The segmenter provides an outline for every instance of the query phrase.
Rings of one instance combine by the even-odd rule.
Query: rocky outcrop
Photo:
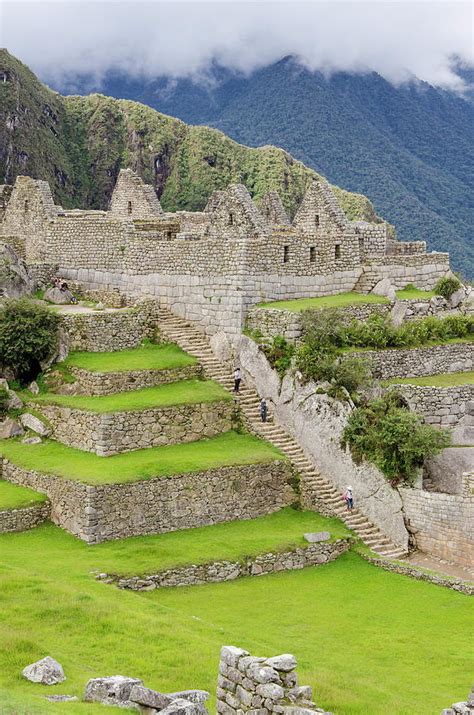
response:
[[[34,289],[34,282],[29,275],[25,262],[21,259],[11,246],[5,243],[0,243],[0,297],[9,298],[19,298],[33,293]]]

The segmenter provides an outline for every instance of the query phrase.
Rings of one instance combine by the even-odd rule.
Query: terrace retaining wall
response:
[[[395,349],[363,351],[354,353],[371,361],[373,376],[381,380],[386,380],[396,377],[413,377],[449,373],[472,371],[474,363],[474,343],[451,343],[429,347],[406,349]]]
[[[28,507],[0,511],[0,533],[25,531],[35,527],[47,520],[50,515],[51,507],[48,501]]]
[[[128,391],[132,391],[177,381],[202,378],[203,371],[201,365],[197,364],[178,368],[158,370],[139,370],[108,372],[95,372],[72,366],[69,369],[82,389],[84,394],[101,396]]]
[[[299,547],[280,553],[264,553],[253,557],[249,557],[242,561],[216,561],[203,564],[178,567],[164,570],[155,574],[136,576],[118,576],[111,574],[100,574],[97,578],[112,583],[123,589],[128,589],[136,591],[146,591],[168,587],[176,587],[229,581],[246,576],[259,576],[272,573],[290,570],[295,570],[311,566],[318,566],[336,559],[350,548],[350,541],[346,539],[339,539],[333,542],[311,544],[306,547]]]
[[[474,384],[459,385],[447,387],[423,386],[404,384],[395,384],[390,387],[398,392],[403,396],[411,410],[422,416],[425,422],[438,426],[454,428],[465,415],[474,416]]]
[[[3,458],[3,478],[47,494],[52,504],[51,518],[54,522],[88,543],[95,543],[132,536],[160,533],[242,519],[251,519],[271,513],[294,502],[297,496],[290,484],[294,475],[290,462],[277,460],[267,463],[217,468],[204,471],[117,484],[87,485],[60,477],[22,469]]]
[[[38,404],[39,408],[52,427],[53,437],[68,446],[94,453],[100,456],[106,456],[139,449],[193,441],[216,435],[231,429],[235,418],[233,403],[229,399],[207,403],[188,404],[142,410],[102,413],[52,405]]]

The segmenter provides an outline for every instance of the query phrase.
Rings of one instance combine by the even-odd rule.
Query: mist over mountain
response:
[[[237,141],[252,147],[275,143],[334,183],[369,197],[378,213],[395,225],[402,240],[426,240],[431,250],[450,251],[454,267],[469,277],[474,277],[474,205],[472,188],[474,183],[474,107],[469,89],[464,96],[417,81],[395,86],[376,73],[356,74],[340,72],[327,76],[320,72],[309,72],[289,57],[245,76],[217,66],[208,73],[206,81],[197,83],[189,79],[158,78],[151,80],[133,78],[125,74],[107,74],[100,91],[111,96],[136,100],[193,124],[205,124],[220,129]],[[76,91],[90,91],[91,79],[84,77],[76,80]],[[472,80],[472,70],[459,68],[459,72],[468,85]]]

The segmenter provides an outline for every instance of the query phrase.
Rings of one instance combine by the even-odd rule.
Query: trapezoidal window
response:
[[[289,246],[287,245],[286,244],[283,248],[283,262],[286,263],[289,261]]]
[[[341,245],[336,243],[334,252],[335,260],[339,260],[341,257]]]
[[[228,220],[228,225],[230,226],[234,225],[234,215],[233,213],[229,213]]]
[[[127,208],[128,214],[132,214],[132,203],[133,202],[129,201],[128,202]]]
[[[316,247],[312,246],[311,246],[309,250],[310,250],[310,262],[312,263],[316,262]]]
[[[359,244],[359,251],[361,255],[364,251],[364,239],[361,235],[358,240]]]
[[[319,214],[316,214],[315,217],[315,226],[318,227],[319,227],[320,223],[320,218]]]

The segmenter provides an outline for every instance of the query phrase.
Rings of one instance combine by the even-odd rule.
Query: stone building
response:
[[[197,322],[209,333],[224,329],[231,334],[240,332],[248,308],[260,302],[332,294],[352,290],[367,292],[382,278],[388,277],[397,289],[411,283],[428,290],[449,268],[448,253],[427,253],[425,242],[401,243],[388,239],[387,224],[348,220],[329,185],[323,180],[315,181],[309,188],[291,223],[277,193],[269,192],[257,208],[244,185],[231,185],[224,191],[215,191],[203,212],[164,213],[152,187],[146,185],[130,168],[120,172],[108,211],[66,210],[54,203],[47,182],[20,176],[13,187],[0,187],[0,238],[11,245],[33,269],[34,275],[43,277],[54,271],[68,279],[77,280],[87,288],[116,288],[127,294],[156,296],[174,312]]]

